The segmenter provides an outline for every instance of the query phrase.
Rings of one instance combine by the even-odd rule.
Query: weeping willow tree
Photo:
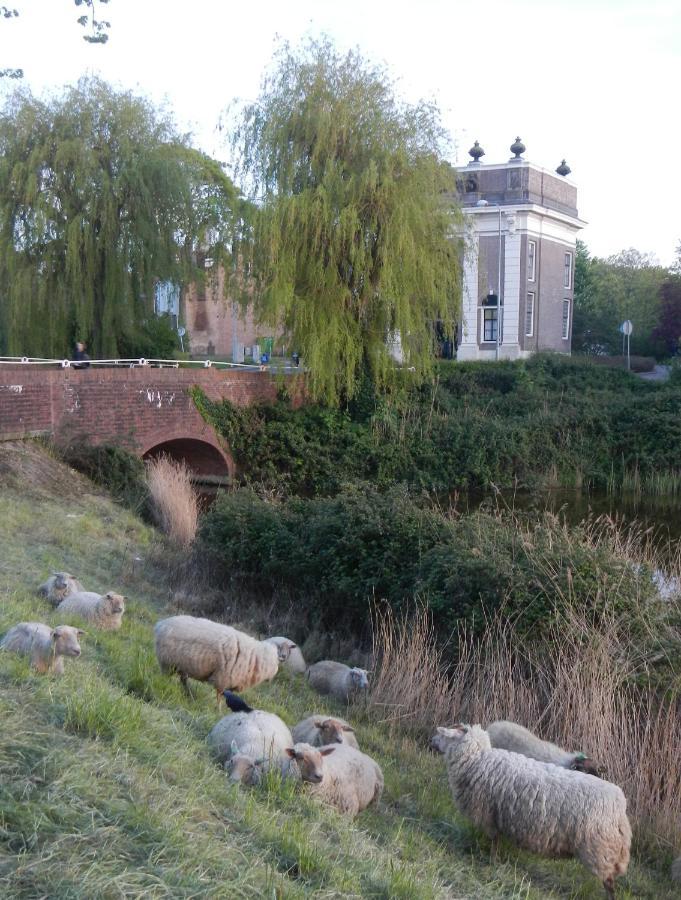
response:
[[[11,95],[0,113],[0,352],[11,355],[64,356],[77,338],[87,340],[91,355],[115,356],[122,347],[134,347],[136,336],[153,314],[154,285],[158,279],[182,283],[204,275],[195,267],[195,248],[210,236],[215,245],[209,250],[215,259],[227,254],[236,191],[217,163],[191,147],[167,115],[157,111],[147,100],[127,92],[119,92],[97,78],[88,78],[49,101],[38,99],[25,89]]]
[[[422,378],[432,367],[435,322],[451,335],[460,307],[460,253],[453,236],[459,215],[451,200],[455,190],[453,171],[443,160],[445,137],[436,107],[426,102],[410,105],[400,102],[387,75],[354,52],[340,56],[329,41],[309,42],[298,51],[282,46],[255,102],[245,107],[233,131],[238,173],[257,210],[243,251],[253,275],[252,299],[256,316],[264,324],[284,329],[290,347],[301,354],[310,373],[310,386],[314,396],[333,404],[353,396],[367,368],[377,386],[386,385],[395,369],[390,350],[399,340],[406,362]]]

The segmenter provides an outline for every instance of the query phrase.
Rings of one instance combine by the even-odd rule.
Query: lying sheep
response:
[[[384,785],[384,777],[379,765],[370,757],[356,749],[345,744],[315,748],[306,743],[297,743],[287,750],[288,755],[297,765],[301,780],[310,785],[309,790],[312,795],[342,812],[353,816],[381,798]]]
[[[368,674],[366,670],[358,668],[351,668],[339,662],[324,660],[312,665],[307,669],[306,676],[312,687],[320,693],[326,695],[331,695],[342,702],[348,703],[359,691],[364,690],[368,687]]]
[[[37,592],[39,596],[46,598],[52,605],[56,607],[68,596],[79,591],[83,591],[83,587],[79,581],[73,576],[65,572],[57,572],[52,575],[39,587]]]
[[[177,672],[186,691],[188,678],[210,683],[215,688],[218,702],[222,691],[226,689],[238,691],[271,679],[277,674],[280,656],[276,646],[255,639],[231,627],[206,619],[183,615],[162,619],[155,626],[155,648],[158,661],[163,673]]]
[[[77,616],[91,624],[96,628],[107,631],[120,629],[125,608],[125,597],[111,591],[103,595],[93,592],[81,591],[70,595],[60,603],[57,609],[57,614],[62,620]]]
[[[319,715],[313,715],[298,723],[292,730],[293,739],[294,743],[307,743],[314,747],[336,744],[343,744],[360,749],[352,726],[342,718]]]
[[[602,881],[607,897],[614,898],[614,879],[627,870],[632,832],[626,813],[626,799],[618,786],[583,773],[569,770],[502,749],[492,749],[489,736],[480,726],[457,725],[453,728],[437,728],[445,754],[451,791],[456,806],[492,839],[502,833],[521,847],[548,857],[575,856]]]
[[[262,710],[255,709],[250,712],[239,712],[228,715],[215,724],[207,739],[216,760],[224,764],[230,776],[230,780],[252,785],[258,784],[263,774],[271,768],[279,768],[284,775],[288,771],[290,763],[286,750],[293,744],[291,732],[286,724],[276,715]]]
[[[283,657],[280,655],[283,667],[296,674],[304,674],[307,667],[301,651],[297,644],[289,639],[281,636],[267,638],[264,642],[274,644],[278,649],[283,648]]]
[[[572,753],[564,750],[554,744],[540,739],[530,731],[519,724],[509,721],[502,720],[491,723],[486,730],[489,736],[492,748],[503,749],[530,757],[542,762],[552,763],[567,769],[584,772],[600,778],[602,773],[592,759],[581,753]]]
[[[47,625],[35,622],[24,622],[16,625],[7,632],[0,644],[0,649],[11,651],[30,657],[31,666],[39,673],[52,673],[60,676],[64,671],[64,657],[78,657],[82,653],[78,638],[86,633],[79,629],[65,625],[60,625],[53,629]]]

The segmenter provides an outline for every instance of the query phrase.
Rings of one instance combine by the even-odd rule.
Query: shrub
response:
[[[147,512],[149,495],[146,481],[144,464],[140,458],[118,446],[104,444],[96,446],[86,444],[81,441],[75,441],[58,447],[59,453],[65,462],[84,474],[97,484],[103,487],[117,500],[139,514]]]
[[[168,536],[172,542],[183,548],[188,548],[192,543],[197,532],[199,508],[198,496],[192,484],[190,472],[185,463],[173,460],[166,456],[159,456],[147,462],[147,478],[153,515],[159,525]]]

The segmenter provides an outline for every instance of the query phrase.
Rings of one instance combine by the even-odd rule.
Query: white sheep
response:
[[[276,636],[265,639],[265,642],[274,644],[278,648],[283,648],[283,658],[280,653],[283,667],[296,674],[304,674],[306,670],[307,666],[301,651],[296,643],[285,637]]]
[[[37,590],[38,595],[47,599],[52,605],[56,607],[68,596],[79,591],[83,591],[83,587],[79,581],[73,576],[66,572],[58,572],[52,574]]]
[[[162,619],[155,626],[155,647],[157,659],[163,672],[169,673],[176,672],[186,690],[188,678],[212,684],[216,691],[218,705],[221,692],[226,689],[239,691],[271,679],[277,674],[280,656],[274,644],[265,643],[231,627],[206,619],[183,615]]]
[[[319,715],[312,715],[301,721],[292,729],[293,741],[297,743],[306,743],[316,747],[335,744],[344,744],[359,749],[359,745],[352,726],[342,718]]]
[[[232,781],[237,781],[252,785],[259,783],[263,773],[272,768],[279,768],[284,775],[288,770],[290,762],[286,751],[293,743],[292,735],[287,725],[277,715],[261,710],[255,709],[249,712],[239,712],[228,715],[218,721],[209,734],[207,740],[216,759],[225,765]]]
[[[339,662],[324,660],[312,665],[307,669],[306,676],[311,686],[320,693],[326,695],[331,695],[340,701],[347,703],[360,691],[365,690],[368,686],[368,674],[366,670],[359,668],[352,668]]]
[[[101,630],[117,630],[121,628],[123,614],[125,610],[125,598],[117,593],[110,591],[103,595],[93,592],[80,591],[66,597],[59,605],[57,609],[57,615],[61,620],[69,619],[75,616],[79,617]]]
[[[576,856],[584,866],[601,879],[608,898],[614,898],[614,883],[617,876],[626,872],[630,854],[631,830],[626,811],[626,799],[618,786],[584,773],[569,770],[502,749],[492,749],[489,736],[479,725],[459,725],[452,728],[437,728],[444,750],[452,796],[459,810],[494,840],[501,833],[523,848],[549,857]]]
[[[542,740],[527,729],[512,721],[500,720],[492,723],[485,729],[489,736],[492,748],[503,749],[524,755],[543,762],[552,763],[567,769],[584,772],[600,778],[602,773],[592,759],[581,753],[569,752],[550,742]]]
[[[39,673],[52,673],[60,676],[64,671],[64,657],[78,657],[82,653],[78,638],[86,633],[82,630],[66,625],[60,625],[53,629],[45,624],[34,622],[22,622],[12,627],[5,635],[0,644],[0,649],[6,650],[30,657],[31,666]]]
[[[306,743],[297,743],[287,750],[288,755],[297,765],[301,780],[309,785],[308,790],[312,795],[342,812],[354,816],[371,804],[379,800],[383,792],[384,778],[380,766],[370,757],[358,750],[345,744],[337,744],[316,748]]]
[[[671,878],[675,881],[681,883],[681,855],[673,863],[671,869]]]

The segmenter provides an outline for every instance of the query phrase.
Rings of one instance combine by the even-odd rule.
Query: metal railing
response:
[[[86,362],[74,361],[66,359],[54,359],[31,357],[0,357],[0,365],[23,365],[50,366],[62,368],[83,368],[87,367],[130,368],[146,367],[159,368],[205,368],[228,369],[243,369],[253,371],[265,371],[270,368],[270,364],[265,365],[254,363],[239,363],[220,361],[206,360],[178,360],[138,358],[134,359],[91,359]],[[287,365],[283,368],[294,368]],[[272,367],[277,368],[276,362]]]

